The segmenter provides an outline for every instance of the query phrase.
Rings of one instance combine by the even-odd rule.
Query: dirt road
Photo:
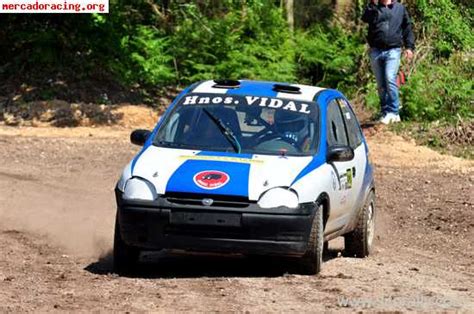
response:
[[[127,142],[126,131],[93,129],[44,131],[40,129],[10,129],[0,128],[0,311],[96,310],[221,311],[256,311],[383,310],[457,310],[474,311],[474,163],[438,154],[385,132],[370,136],[369,143],[376,168],[378,203],[378,228],[375,254],[365,259],[341,258],[342,243],[336,240],[330,243],[330,250],[320,276],[303,276],[292,274],[291,268],[274,259],[255,261],[236,256],[232,257],[195,255],[147,254],[143,257],[142,270],[135,278],[122,278],[111,274],[110,252],[112,241],[114,210],[113,186],[122,168],[138,149]]]

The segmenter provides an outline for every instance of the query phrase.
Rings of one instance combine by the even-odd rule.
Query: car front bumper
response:
[[[193,251],[271,255],[300,256],[305,253],[311,228],[315,208],[314,204],[302,204],[296,209],[281,207],[269,209],[260,208],[256,203],[249,203],[245,206],[208,206],[192,204],[173,203],[164,197],[152,202],[123,200],[121,192],[117,190],[118,216],[121,236],[125,243],[147,250],[174,249]]]

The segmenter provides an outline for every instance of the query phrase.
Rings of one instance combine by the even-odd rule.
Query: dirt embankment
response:
[[[338,240],[330,242],[330,250],[319,276],[294,275],[290,266],[278,259],[250,260],[240,257],[196,255],[146,254],[143,258],[142,271],[134,278],[121,278],[111,274],[110,255],[115,207],[113,188],[122,168],[139,149],[128,143],[128,130],[121,128],[78,128],[74,129],[30,128],[15,129],[0,127],[0,250],[0,311],[92,310],[225,311],[260,311],[381,310],[385,311],[410,310],[474,310],[474,162],[442,155],[383,131],[369,137],[371,157],[376,166],[378,205],[378,227],[375,254],[365,259],[341,257],[342,243]]]

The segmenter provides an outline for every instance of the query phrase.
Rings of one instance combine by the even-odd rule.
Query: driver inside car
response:
[[[281,110],[276,110],[274,117],[274,125],[277,132],[284,140],[302,152],[308,152],[310,148],[310,129],[309,122],[307,116],[289,111]]]

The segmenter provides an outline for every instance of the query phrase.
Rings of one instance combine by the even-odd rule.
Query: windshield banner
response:
[[[291,111],[306,114],[311,114],[311,108],[310,104],[292,100],[276,98],[253,96],[244,96],[246,97],[238,96],[216,95],[189,95],[184,98],[182,102],[183,105],[207,105],[211,104],[220,105],[243,105],[264,107]]]

